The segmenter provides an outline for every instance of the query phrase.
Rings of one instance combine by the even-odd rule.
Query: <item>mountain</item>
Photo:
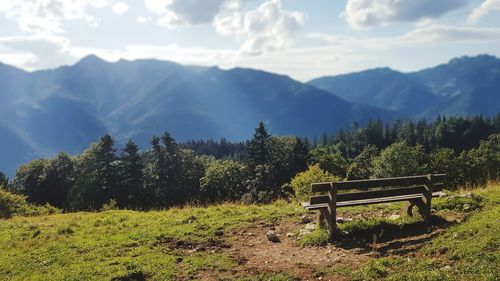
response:
[[[5,65],[0,65],[0,100],[5,101],[0,108],[0,160],[0,169],[12,176],[17,165],[37,157],[49,157],[62,150],[72,153],[78,153],[107,132],[122,142],[130,137],[144,148],[148,147],[152,135],[168,131],[178,140],[217,138],[236,140],[248,139],[260,120],[264,121],[272,133],[278,135],[289,134],[303,136],[315,136],[327,132],[333,132],[348,126],[355,121],[362,124],[373,118],[389,120],[399,117],[398,113],[369,106],[348,102],[328,92],[283,76],[256,70],[239,68],[224,70],[214,67],[186,66],[174,63],[154,60],[120,61],[111,64],[95,56],[88,56],[71,66],[65,66],[49,70],[29,72]]]
[[[321,77],[308,82],[309,84],[332,93],[344,99],[352,102],[376,106],[382,108],[396,111],[417,118],[432,118],[439,114],[444,115],[452,115],[467,116],[481,114],[489,116],[500,112],[500,65],[500,59],[486,54],[474,57],[463,57],[454,59],[446,64],[412,73],[403,73],[386,68],[373,69],[345,75]]]

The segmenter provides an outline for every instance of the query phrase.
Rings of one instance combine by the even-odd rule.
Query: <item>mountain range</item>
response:
[[[273,134],[280,135],[317,136],[326,132],[330,133],[347,127],[355,121],[361,124],[376,118],[388,121],[398,118],[430,118],[438,114],[454,115],[493,114],[500,112],[500,60],[493,56],[485,56],[456,58],[447,64],[413,73],[402,73],[386,68],[376,69],[345,75],[319,78],[304,84],[285,76],[257,70],[238,68],[227,70],[214,67],[187,66],[165,61],[149,60],[107,62],[95,56],[87,56],[75,64],[54,69],[29,72],[0,63],[0,170],[12,175],[19,164],[38,157],[49,157],[62,150],[72,153],[78,153],[107,132],[121,142],[130,138],[146,149],[152,135],[168,131],[178,140],[221,138],[236,140],[248,139],[260,120],[264,121]]]
[[[381,68],[343,75],[321,77],[308,82],[309,84],[332,93],[350,102],[372,105],[381,108],[396,111],[412,118],[432,118],[438,115],[455,116],[462,116],[481,115],[489,116],[500,112],[500,60],[493,56],[484,55],[473,57],[464,57],[452,59],[449,63],[415,72],[407,73],[398,72],[389,68]]]

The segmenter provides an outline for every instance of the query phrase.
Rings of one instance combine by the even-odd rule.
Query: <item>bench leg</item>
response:
[[[429,225],[430,221],[430,206],[422,199],[413,199],[411,200],[410,201],[410,205],[408,209],[408,213],[412,215],[413,214],[412,210],[411,210],[413,206],[417,206],[420,214],[421,214],[425,222],[425,223]]]

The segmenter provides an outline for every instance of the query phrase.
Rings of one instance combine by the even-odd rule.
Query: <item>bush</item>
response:
[[[16,215],[22,215],[27,216],[42,215],[58,213],[60,212],[60,210],[49,205],[42,206],[38,206],[30,204],[26,201],[26,197],[21,195],[14,194],[7,191],[0,187],[0,218],[10,218]]]
[[[378,178],[406,176],[419,175],[427,173],[429,168],[428,166],[429,162],[428,156],[424,152],[421,146],[417,146],[413,147],[408,145],[404,140],[393,144],[384,149],[379,156],[373,160],[373,165],[374,175]]]
[[[338,181],[341,179],[333,175],[328,172],[321,169],[319,164],[309,166],[308,170],[304,172],[298,174],[291,180],[291,185],[295,193],[296,198],[299,200],[306,200],[312,195],[311,190],[311,184],[319,182],[327,182]]]

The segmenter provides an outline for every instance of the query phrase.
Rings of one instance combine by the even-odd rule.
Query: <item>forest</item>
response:
[[[262,121],[256,129],[251,140],[243,142],[205,140],[179,143],[167,132],[160,136],[152,136],[149,149],[141,150],[131,139],[119,150],[115,140],[107,134],[79,155],[72,156],[64,152],[51,159],[37,159],[19,167],[14,178],[10,180],[0,171],[0,187],[10,192],[24,196],[31,203],[43,205],[47,204],[65,211],[100,210],[107,208],[118,208],[142,210],[159,209],[188,204],[208,204],[222,202],[268,203],[278,199],[302,198],[308,195],[309,183],[317,181],[328,181],[414,175],[432,173],[447,173],[446,188],[451,189],[467,186],[480,186],[500,179],[500,115],[491,118],[475,117],[439,117],[432,121],[395,121],[387,124],[379,120],[370,121],[364,128],[355,124],[349,129],[311,139],[292,136],[272,136]]]

